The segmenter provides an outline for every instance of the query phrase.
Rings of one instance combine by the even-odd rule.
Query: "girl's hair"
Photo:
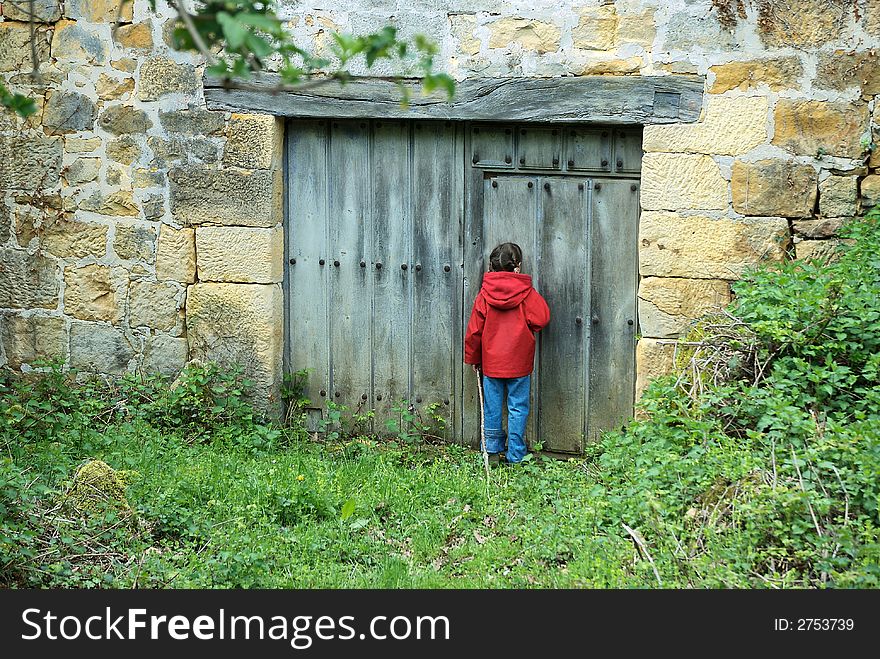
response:
[[[515,243],[506,242],[495,247],[492,251],[489,258],[491,271],[504,271],[511,272],[522,264],[522,249]]]

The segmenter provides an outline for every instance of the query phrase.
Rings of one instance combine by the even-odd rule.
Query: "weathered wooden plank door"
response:
[[[315,417],[329,400],[353,412],[375,410],[374,431],[382,431],[403,400],[423,410],[429,404],[446,421],[446,439],[477,443],[479,430],[475,376],[462,362],[463,332],[492,247],[502,241],[516,242],[524,249],[524,268],[551,306],[552,323],[539,337],[527,438],[553,451],[577,453],[600,431],[618,425],[631,414],[633,398],[637,229],[640,138],[637,131],[591,127],[476,125],[438,121],[310,121],[290,121],[287,140],[287,371],[309,369],[305,395],[315,403]]]
[[[349,413],[375,411],[374,431],[383,431],[394,409],[405,401],[423,408],[435,404],[434,414],[445,420],[445,438],[456,438],[457,381],[460,377],[461,232],[463,208],[463,141],[460,127],[450,122],[338,121],[295,121],[288,124],[287,173],[287,371],[309,369],[304,395],[313,401],[315,417],[328,401],[345,407]]]
[[[467,145],[471,168],[465,236],[465,311],[470,309],[487,266],[488,253],[498,243],[511,241],[524,249],[523,271],[532,275],[535,288],[547,299],[553,319],[539,336],[527,439],[555,452],[577,453],[600,432],[621,425],[632,413],[634,391],[637,269],[638,183],[632,176],[640,167],[640,136],[637,131],[581,128],[524,127],[508,132],[509,126],[475,126]],[[465,382],[462,425],[467,441],[478,442],[478,416],[469,410],[476,407],[475,388]]]

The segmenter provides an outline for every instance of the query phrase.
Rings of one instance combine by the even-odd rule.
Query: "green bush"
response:
[[[640,404],[647,417],[591,446],[591,460],[609,502],[603,522],[610,529],[622,523],[641,529],[660,559],[662,570],[690,584],[734,586],[814,586],[875,587],[878,582],[878,503],[880,496],[880,230],[876,213],[847,225],[838,259],[829,264],[789,262],[755,271],[734,284],[736,298],[729,310],[730,327],[717,342],[703,333],[688,337],[690,364],[680,376],[658,379],[648,388]],[[735,360],[750,367],[729,370],[736,375],[721,383],[703,376],[700,369],[718,370],[712,359]],[[754,339],[750,346],[730,338],[747,334]]]

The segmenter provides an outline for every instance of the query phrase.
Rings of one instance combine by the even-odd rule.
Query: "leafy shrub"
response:
[[[663,570],[690,584],[734,586],[816,586],[875,587],[880,573],[877,530],[880,493],[880,233],[877,213],[848,225],[845,244],[832,264],[789,262],[755,271],[733,285],[737,296],[728,313],[728,327],[704,322],[687,338],[681,374],[652,382],[640,403],[646,416],[590,448],[592,465],[608,502],[603,523],[610,529],[623,524],[639,528],[652,545]],[[706,377],[707,372],[727,374],[725,378]],[[727,368],[734,359],[738,368]]]

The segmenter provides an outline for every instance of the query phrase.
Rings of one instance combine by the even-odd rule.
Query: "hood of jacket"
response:
[[[482,292],[486,300],[491,306],[501,309],[509,309],[520,305],[532,289],[532,279],[530,275],[511,272],[488,272],[484,274],[482,285]]]

